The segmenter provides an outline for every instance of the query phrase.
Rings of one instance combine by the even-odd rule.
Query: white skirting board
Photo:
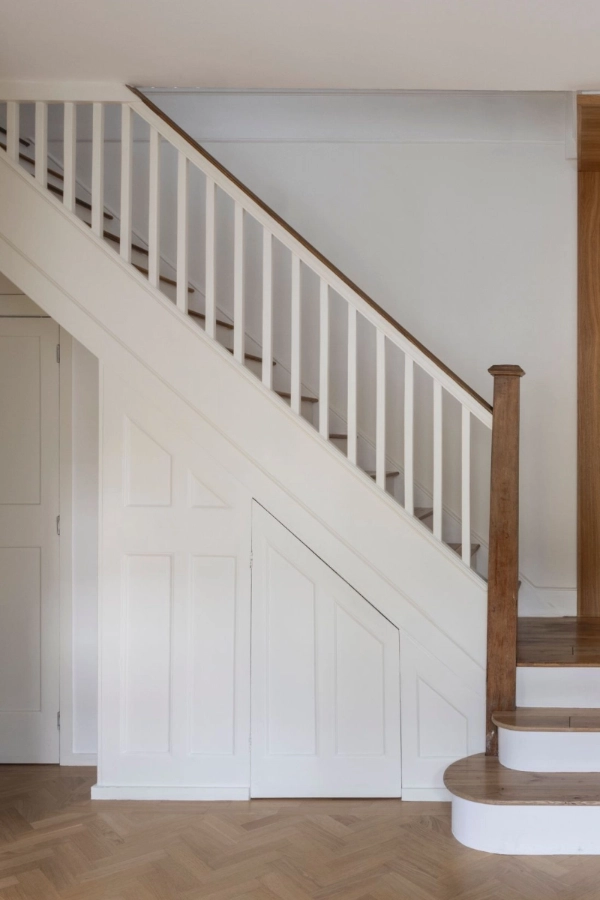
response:
[[[517,707],[550,707],[593,708],[600,705],[600,667],[536,667],[518,666],[517,671]]]
[[[238,786],[171,786],[165,785],[155,786],[151,785],[125,786],[106,786],[97,784],[91,787],[91,800],[181,801],[246,801],[250,799],[250,787]]]
[[[499,739],[499,762],[504,766],[514,770],[534,772],[600,772],[600,732],[529,731],[515,730],[501,727],[498,731]]]
[[[455,797],[452,801],[452,832],[455,838],[467,847],[491,853],[513,855],[573,855],[580,854],[595,855],[600,854],[600,805],[499,805],[475,802]]]

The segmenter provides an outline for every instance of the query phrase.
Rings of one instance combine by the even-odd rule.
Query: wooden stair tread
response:
[[[231,323],[218,319],[217,318],[216,324],[230,330],[234,330],[234,325]],[[188,310],[188,315],[203,320],[206,318],[205,314],[198,312],[194,310]]]
[[[45,187],[51,192],[61,197],[65,196],[64,195],[64,191],[60,188],[53,185],[49,184]],[[74,202],[79,206],[87,210],[91,211],[92,208],[90,203],[86,201],[76,197]],[[104,210],[103,214],[104,218],[109,220],[113,220],[113,215]]]
[[[462,543],[448,543],[448,546],[453,550],[460,555],[462,554]],[[476,543],[471,543],[471,557],[479,550],[481,545]]]
[[[102,236],[106,239],[119,245],[119,247],[121,243],[121,239],[119,235],[115,235],[108,231],[104,231]],[[131,249],[139,253],[141,253],[147,256],[148,254],[148,250],[140,245],[133,242],[131,244]]]
[[[28,140],[23,138],[19,137],[19,143],[23,146],[27,147],[31,146],[31,141]],[[5,127],[1,126],[0,127],[0,133],[7,135],[7,131]]]
[[[496,805],[600,805],[600,778],[598,773],[535,773],[518,771],[506,768],[500,764],[497,757],[478,754],[458,760],[447,768],[444,775],[444,784],[453,795],[473,802]]]
[[[262,357],[249,353],[244,353],[245,359],[257,362],[258,363],[262,363],[263,361]],[[234,350],[230,348],[224,348],[233,355]],[[273,365],[277,364],[273,360]]]
[[[414,509],[414,516],[422,521],[429,517],[433,515],[433,508],[424,508],[418,507]]]
[[[600,708],[548,708],[522,707],[512,711],[499,711],[494,713],[492,717],[494,724],[510,730],[523,731],[550,732],[593,732],[600,731]]]
[[[332,440],[347,440],[348,437],[347,434],[337,433],[333,433],[329,435],[329,439]]]
[[[519,617],[517,625],[517,666],[548,667],[600,667],[600,618],[567,616],[565,617]]]
[[[176,286],[176,281],[166,276],[159,275],[159,279],[163,282],[172,286]],[[144,267],[137,264],[133,264],[134,267],[143,274],[148,275],[148,269]],[[194,293],[194,287],[188,287],[188,293]]]
[[[385,476],[386,478],[395,477],[399,476],[401,472],[397,471],[386,471]],[[377,478],[376,477],[376,472],[372,471],[367,471],[368,476],[373,479]]]
[[[300,400],[311,403],[318,403],[318,398],[309,397],[309,396],[302,395]],[[275,391],[279,396],[285,399],[291,399],[291,395],[289,392],[281,391]]]
[[[48,166],[47,171],[48,175],[54,178],[59,180],[64,181],[64,177],[63,174],[52,168]],[[31,165],[35,166],[35,159],[21,152],[19,154],[19,159],[26,162]],[[4,142],[0,142],[0,146],[3,150],[7,150],[7,146]]]

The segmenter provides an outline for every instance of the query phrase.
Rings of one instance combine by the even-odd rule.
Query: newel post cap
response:
[[[517,365],[495,365],[489,368],[488,371],[493,377],[502,376],[508,376],[521,377],[525,375],[524,369]]]

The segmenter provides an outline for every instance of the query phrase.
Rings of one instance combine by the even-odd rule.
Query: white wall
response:
[[[570,611],[575,605],[576,301],[576,166],[572,146],[571,98],[565,94],[309,94],[212,92],[208,93],[152,93],[153,100],[481,394],[491,400],[490,365],[501,362],[519,363],[527,373],[522,389],[521,562],[524,582],[521,592],[522,611]]]

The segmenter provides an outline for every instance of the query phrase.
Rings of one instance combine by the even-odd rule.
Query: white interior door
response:
[[[255,503],[253,509],[251,796],[256,797],[399,797],[401,793],[399,666],[399,634],[397,629],[281,524]]]
[[[57,324],[48,318],[0,318],[0,763],[56,763],[59,759],[57,716],[59,705],[59,549],[56,520],[59,510],[59,380],[56,350],[59,337]]]

